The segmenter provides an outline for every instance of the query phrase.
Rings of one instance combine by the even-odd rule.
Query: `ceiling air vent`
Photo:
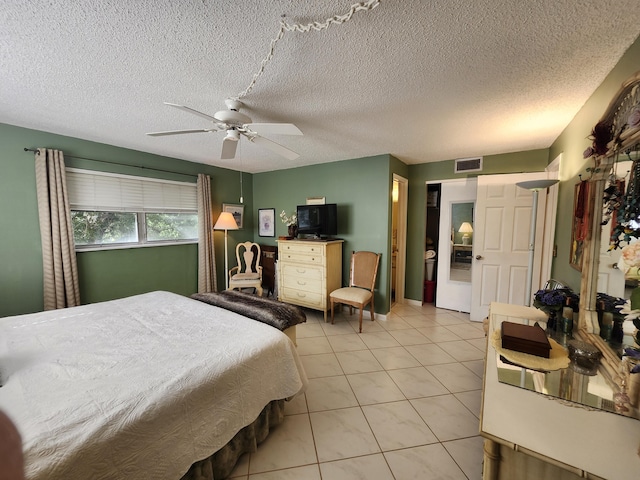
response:
[[[474,158],[456,159],[455,162],[455,168],[454,173],[464,173],[471,172],[482,171],[482,167],[483,157],[472,157]]]

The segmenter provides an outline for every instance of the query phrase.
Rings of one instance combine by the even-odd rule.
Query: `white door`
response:
[[[471,270],[473,263],[456,265],[454,248],[465,248],[461,246],[454,247],[456,235],[452,215],[455,206],[462,204],[474,203],[476,198],[476,189],[477,183],[476,178],[451,181],[442,181],[441,187],[439,237],[436,261],[437,265],[436,294],[435,303],[436,307],[464,312],[470,312],[471,304]]]
[[[527,282],[529,255],[529,242],[533,192],[516,186],[516,182],[551,178],[547,172],[524,174],[490,175],[478,177],[472,276],[472,299],[470,319],[474,321],[482,321],[488,314],[489,305],[493,301],[521,305],[525,303],[525,286]],[[536,230],[532,287],[533,292],[540,288],[540,271],[543,240],[545,231],[546,189],[538,194],[537,226]]]

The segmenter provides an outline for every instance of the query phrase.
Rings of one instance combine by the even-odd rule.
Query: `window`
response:
[[[138,246],[197,242],[198,236],[196,184],[75,169],[67,169],[67,179],[75,244],[78,250],[102,249]]]

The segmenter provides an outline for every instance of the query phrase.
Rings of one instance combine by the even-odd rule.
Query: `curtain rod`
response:
[[[109,164],[143,169],[166,173],[175,174],[192,177],[197,177],[197,174],[190,174],[168,170],[142,166],[137,165],[133,165],[117,162],[96,159],[65,154],[64,156],[70,158],[84,160],[92,161]],[[32,152],[36,153],[39,151],[36,149],[31,149],[24,146],[24,151]]]

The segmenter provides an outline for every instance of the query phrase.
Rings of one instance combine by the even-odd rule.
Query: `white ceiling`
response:
[[[0,3],[0,122],[253,173],[388,153],[409,164],[549,147],[640,33],[640,11],[637,0],[423,0],[382,0],[377,8],[355,13],[349,22],[309,33],[286,32],[250,93],[243,98],[246,113],[256,122],[294,122],[305,136],[267,136],[301,155],[296,161],[286,160],[243,139],[234,160],[220,160],[223,132],[149,138],[145,131],[208,128],[207,120],[167,106],[163,102],[180,103],[209,114],[225,108],[224,98],[237,96],[249,86],[280,27],[282,14],[290,24],[319,21],[348,12],[353,0],[272,0],[250,1],[226,0],[9,0]]]

